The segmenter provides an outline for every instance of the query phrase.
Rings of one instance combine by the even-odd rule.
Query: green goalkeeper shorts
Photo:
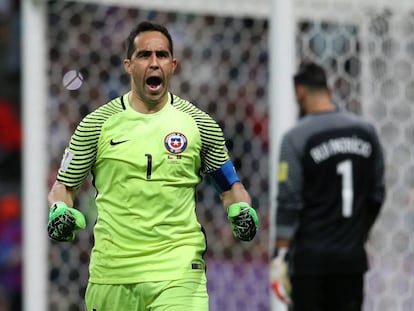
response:
[[[153,282],[146,282],[134,284],[126,284],[118,285],[89,283],[87,287],[85,298],[86,306],[86,311],[112,311],[116,310],[123,311],[184,311],[208,311],[208,297],[205,277],[199,280],[193,279]]]

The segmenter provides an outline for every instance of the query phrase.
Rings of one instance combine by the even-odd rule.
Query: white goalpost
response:
[[[283,133],[293,124],[296,117],[296,108],[293,90],[292,78],[295,68],[295,31],[293,1],[278,0],[272,1],[270,19],[270,68],[269,95],[269,116],[270,120],[269,133],[269,142],[270,146],[269,161],[269,234],[269,258],[274,251],[275,229],[274,225],[276,213],[277,178],[279,149]],[[276,298],[272,291],[269,288],[269,298],[270,310],[275,311],[282,311],[287,310],[286,306]]]
[[[48,260],[47,254],[46,225],[47,216],[46,199],[47,154],[46,145],[46,102],[47,98],[46,81],[46,52],[45,27],[46,23],[45,6],[43,1],[22,1],[22,68],[23,72],[22,76],[23,122],[23,178],[22,189],[23,197],[22,201],[23,231],[23,309],[28,311],[33,310],[47,310],[47,290],[48,274],[47,270]]]

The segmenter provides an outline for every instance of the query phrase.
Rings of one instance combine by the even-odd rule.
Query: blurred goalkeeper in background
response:
[[[295,94],[303,116],[293,128],[284,135],[281,146],[278,179],[278,185],[275,251],[271,266],[271,277],[272,287],[277,297],[290,306],[290,310],[299,311],[358,311],[362,309],[363,295],[363,277],[368,268],[367,258],[364,245],[385,198],[384,175],[384,163],[382,149],[374,127],[353,114],[338,110],[332,101],[324,69],[313,63],[303,63],[294,77]]]
[[[173,54],[173,42],[167,29],[160,25],[143,22],[132,30],[127,40],[127,56],[124,62],[125,69],[130,76],[131,90],[126,94],[107,103],[85,117],[77,127],[64,154],[56,180],[48,196],[50,208],[48,227],[49,238],[56,241],[73,241],[76,231],[85,227],[85,217],[73,205],[75,193],[91,172],[97,192],[96,201],[98,215],[94,230],[94,246],[91,253],[89,270],[90,276],[85,296],[87,311],[163,311],[199,311],[208,310],[208,299],[204,256],[207,246],[204,232],[195,214],[196,189],[204,175],[208,176],[220,195],[234,236],[239,240],[248,241],[253,239],[258,229],[258,217],[251,205],[251,198],[239,179],[227,152],[222,130],[210,116],[185,99],[169,92],[170,80],[178,63]]]

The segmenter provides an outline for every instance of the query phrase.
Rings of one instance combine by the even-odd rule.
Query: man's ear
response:
[[[173,58],[172,61],[173,68],[172,72],[174,73],[177,67],[178,63],[176,58]]]
[[[299,85],[295,87],[295,92],[298,99],[302,99],[305,96],[306,90],[304,86]]]
[[[125,71],[129,74],[131,73],[131,64],[130,59],[124,59],[124,61],[123,62]]]

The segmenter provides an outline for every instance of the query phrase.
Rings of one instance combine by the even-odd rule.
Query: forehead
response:
[[[139,33],[135,38],[134,43],[135,41],[135,46],[137,50],[169,50],[169,42],[166,36],[160,32],[156,31],[144,31],[146,32]]]

